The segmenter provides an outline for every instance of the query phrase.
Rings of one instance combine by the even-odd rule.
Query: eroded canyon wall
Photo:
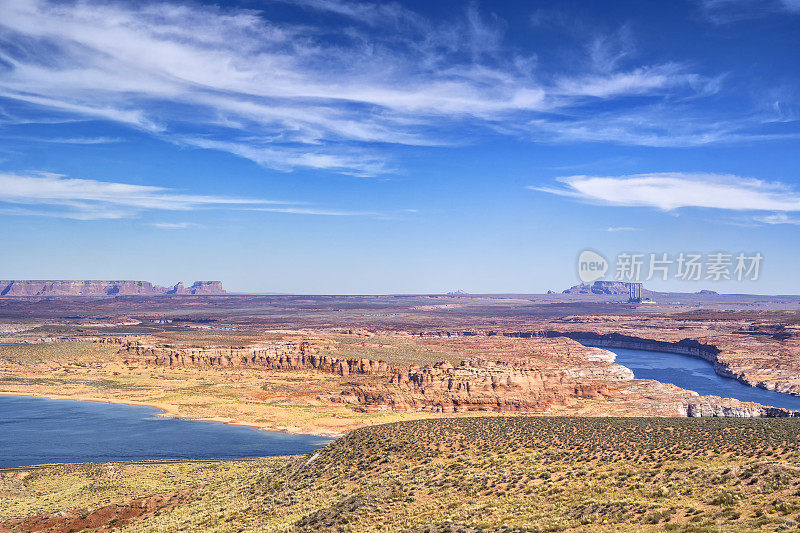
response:
[[[178,346],[166,344],[151,345],[135,340],[122,340],[120,352],[126,364],[134,364],[205,367],[248,367],[272,370],[317,370],[344,376],[352,374],[373,374],[386,373],[392,369],[388,363],[364,358],[343,358],[330,355],[331,345],[323,342],[299,341],[278,341],[250,346],[226,347],[212,347]]]
[[[457,367],[445,362],[429,365],[396,366],[385,361],[332,355],[334,345],[321,341],[278,341],[249,346],[229,347],[202,347],[144,343],[138,340],[117,340],[120,344],[120,353],[126,364],[207,367],[245,367],[272,370],[315,370],[343,376],[369,376],[373,378],[344,384],[340,394],[332,396],[330,400],[349,404],[358,410],[377,411],[381,410],[450,412],[467,411],[546,412],[556,405],[573,406],[579,398],[602,399],[609,394],[608,382],[633,379],[632,371],[613,363],[613,354],[596,348],[588,348],[568,339],[541,339],[541,357],[518,357],[503,361],[477,358],[462,361]]]
[[[120,344],[119,353],[126,365],[152,365],[176,367],[221,368],[233,367],[283,371],[314,370],[352,379],[340,380],[341,390],[326,397],[330,401],[347,404],[360,411],[423,411],[447,413],[473,411],[532,413],[549,413],[562,408],[578,408],[595,401],[596,413],[602,414],[605,405],[615,412],[643,416],[736,417],[773,417],[798,416],[795,412],[710,396],[700,396],[696,393],[650,380],[636,380],[629,368],[614,363],[615,354],[604,349],[585,346],[572,339],[561,337],[532,339],[528,342],[536,343],[535,355],[507,356],[501,359],[477,356],[454,365],[444,362],[428,365],[395,365],[386,361],[335,355],[338,348],[335,342],[320,339],[270,341],[248,346],[205,347],[147,343],[137,339],[106,339],[99,341]],[[682,344],[688,351],[702,348],[689,342]]]

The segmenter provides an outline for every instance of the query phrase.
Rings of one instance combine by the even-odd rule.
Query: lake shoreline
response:
[[[346,433],[333,433],[320,430],[304,431],[294,431],[290,429],[267,424],[260,424],[241,422],[222,417],[191,417],[183,416],[174,411],[174,405],[155,402],[142,402],[101,398],[88,395],[75,395],[69,396],[46,393],[42,394],[32,393],[24,393],[5,391],[0,391],[1,396],[14,396],[58,400],[65,400],[136,406],[153,408],[163,411],[156,416],[178,420],[212,422],[236,426],[253,428],[264,431],[271,431],[294,435],[304,435],[336,439],[344,435]]]
[[[282,456],[302,456],[328,445],[331,441],[330,437],[263,430],[252,425],[220,424],[214,421],[182,419],[166,416],[163,410],[155,406],[93,400],[13,394],[1,394],[0,427],[4,428],[0,436],[0,469],[51,464],[115,463],[209,461],[236,459],[255,459]]]

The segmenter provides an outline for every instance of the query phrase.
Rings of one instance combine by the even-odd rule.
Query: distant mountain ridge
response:
[[[197,281],[187,288],[180,282],[170,287],[159,286],[146,281],[126,280],[0,280],[0,296],[11,297],[52,296],[112,296],[135,295],[147,296],[160,295],[215,295],[226,294],[220,281]]]

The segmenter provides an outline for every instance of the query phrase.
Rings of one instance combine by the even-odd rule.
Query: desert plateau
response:
[[[0,306],[3,334],[0,349],[0,393],[156,406],[168,417],[221,422],[292,433],[339,437],[333,444],[304,457],[158,464],[153,462],[4,469],[3,528],[17,532],[33,526],[62,531],[77,527],[138,529],[206,526],[225,531],[227,522],[255,530],[379,529],[462,530],[498,529],[565,530],[657,530],[666,523],[680,532],[716,527],[738,529],[790,523],[800,504],[791,501],[798,437],[795,410],[697,393],[666,382],[636,378],[628,367],[615,363],[614,347],[676,353],[711,362],[716,373],[746,386],[798,395],[800,324],[798,297],[714,298],[702,306],[695,295],[672,295],[674,305],[640,306],[612,294],[597,298],[567,295],[307,296],[128,296],[83,298],[6,297]],[[36,506],[32,495],[46,496],[47,505]],[[102,481],[104,489],[96,494],[90,487]]]

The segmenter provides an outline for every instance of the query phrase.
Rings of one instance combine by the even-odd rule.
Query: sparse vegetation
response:
[[[7,326],[7,339],[42,343],[0,347],[0,391],[159,405],[175,416],[221,420],[303,432],[352,432],[314,455],[257,460],[150,464],[68,465],[0,472],[0,524],[27,518],[60,520],[67,530],[83,523],[129,531],[518,531],[667,531],[690,532],[797,530],[800,519],[800,420],[508,417],[466,413],[446,418],[436,413],[357,412],[345,404],[330,402],[331,395],[366,378],[356,375],[344,377],[303,370],[289,372],[247,368],[159,367],[124,363],[113,345],[89,343],[91,336],[141,334],[158,343],[234,346],[287,335],[332,340],[334,354],[385,360],[398,364],[457,361],[475,356],[509,360],[529,355],[539,343],[512,335],[552,328],[623,332],[673,340],[703,336],[744,346],[738,356],[749,362],[768,353],[786,369],[796,368],[796,337],[773,339],[778,326],[791,318],[768,310],[741,317],[710,310],[701,316],[646,317],[623,314],[619,308],[600,316],[587,316],[587,306],[537,304],[522,298],[419,297],[381,297],[232,297],[213,302],[199,298],[178,304],[169,299],[37,304],[47,316],[95,315],[92,319],[58,318],[59,324],[33,323],[29,330]],[[201,324],[235,325],[236,331],[196,329],[148,321],[129,326],[104,319],[124,309],[126,316],[190,318]],[[555,413],[607,414],[615,402],[582,398],[576,408]],[[155,502],[149,512],[131,513],[139,501]],[[9,302],[5,312],[11,314],[30,305]],[[581,310],[582,316],[558,318]],[[755,317],[759,324],[740,322]]]
[[[776,531],[796,528],[800,518],[800,420],[503,417],[499,418],[440,419],[397,423],[356,430],[310,456],[265,459],[251,462],[232,461],[144,465],[83,465],[46,468],[26,475],[4,473],[0,515],[9,518],[99,505],[185,489],[186,502],[123,525],[125,531],[209,530],[216,531],[504,531]]]

